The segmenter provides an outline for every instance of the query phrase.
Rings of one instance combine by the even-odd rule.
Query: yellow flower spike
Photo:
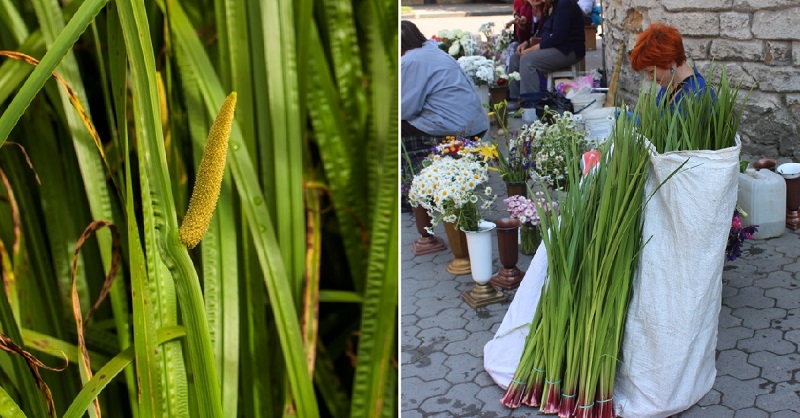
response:
[[[180,241],[190,248],[194,248],[202,239],[208,228],[216,206],[220,191],[224,171],[229,139],[233,120],[237,97],[236,92],[232,92],[226,99],[212,125],[207,140],[197,174],[194,188],[190,199],[189,206],[179,232]]]

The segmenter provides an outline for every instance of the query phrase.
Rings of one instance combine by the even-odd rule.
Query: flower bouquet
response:
[[[477,148],[477,151],[483,156],[486,161],[490,161],[496,166],[491,169],[500,173],[502,180],[508,183],[524,183],[528,180],[530,170],[535,167],[535,162],[533,158],[533,142],[535,136],[526,134],[525,136],[521,132],[510,137],[507,133],[505,138],[506,144],[507,154],[500,153],[497,142],[490,145],[485,145]],[[497,120],[504,121],[506,111],[504,102],[493,106],[493,112],[498,115],[502,116]],[[500,127],[505,129],[505,125]]]
[[[481,218],[479,208],[488,209],[496,197],[492,193],[491,187],[484,186],[488,181],[488,166],[476,158],[474,154],[468,153],[456,159],[448,155],[444,156],[434,155],[431,159],[429,165],[421,170],[413,179],[409,193],[409,198],[413,205],[422,205],[433,217],[431,229],[441,221],[454,223],[456,227],[468,231],[477,231],[479,222]]]
[[[505,62],[508,48],[515,39],[514,33],[510,30],[504,29],[498,34],[493,34],[494,22],[488,22],[481,25],[479,31],[486,40],[480,45],[480,54],[490,59],[500,62]]]
[[[471,138],[467,138],[459,136],[446,136],[445,140],[435,146],[431,150],[431,154],[434,156],[441,156],[439,157],[449,156],[453,158],[459,158],[464,155],[472,153],[479,145],[479,141],[477,137]]]
[[[529,141],[532,145],[531,150],[535,164],[530,171],[532,176],[544,186],[556,190],[566,190],[571,164],[564,158],[565,150],[573,144],[577,147],[577,156],[588,150],[588,143],[585,137],[585,132],[578,127],[571,113],[567,112],[560,114],[551,110],[546,110],[545,114],[552,123],[546,124],[538,120],[528,126],[524,125],[517,135],[525,141]]]
[[[730,232],[728,238],[725,252],[726,256],[726,261],[732,261],[741,256],[742,251],[741,247],[745,239],[751,239],[754,233],[756,233],[758,229],[758,225],[746,226],[742,224],[742,218],[748,215],[738,207],[734,210]]]
[[[483,56],[476,55],[458,57],[458,63],[464,71],[471,79],[476,86],[489,85],[495,81],[495,66],[493,61]]]
[[[495,70],[494,77],[488,82],[490,87],[496,88],[499,87],[508,87],[510,79],[520,81],[520,75],[518,72],[506,73],[505,66],[503,65],[496,65]]]
[[[472,35],[468,32],[458,29],[445,29],[440,31],[431,38],[439,42],[439,48],[447,53],[457,59],[464,56],[474,55],[478,49],[476,42],[472,39]]]
[[[521,224],[521,253],[528,255],[534,255],[541,240],[540,221],[541,221],[537,207],[544,212],[548,212],[553,210],[558,211],[558,206],[557,202],[548,203],[547,199],[542,196],[543,192],[538,192],[536,200],[529,199],[523,196],[512,196],[503,200],[506,205],[511,217],[519,220]]]

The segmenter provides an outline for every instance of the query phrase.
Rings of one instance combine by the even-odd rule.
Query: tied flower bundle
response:
[[[477,151],[483,156],[485,161],[490,161],[497,166],[492,168],[495,171],[499,172],[503,181],[510,183],[517,183],[526,182],[529,176],[529,172],[535,167],[535,162],[533,159],[533,142],[537,136],[526,131],[526,126],[516,135],[509,137],[508,132],[503,125],[504,116],[497,119],[506,133],[505,137],[507,154],[500,153],[497,142],[490,145],[485,145],[477,148]],[[506,102],[494,104],[493,109],[494,114],[502,116],[506,111]]]
[[[536,192],[537,198],[533,200],[523,196],[518,195],[512,196],[503,200],[506,205],[511,217],[519,220],[522,225],[527,224],[533,226],[539,226],[541,221],[539,213],[540,209],[543,213],[558,212],[558,203],[554,201],[551,202],[546,199],[543,192]]]
[[[731,228],[728,238],[725,252],[726,256],[726,261],[732,261],[741,256],[742,250],[742,245],[745,239],[751,239],[754,233],[758,232],[758,225],[753,225],[747,226],[742,223],[742,218],[746,217],[747,213],[737,207],[733,215]]]
[[[449,156],[455,158],[459,158],[464,155],[472,153],[475,149],[479,147],[479,142],[478,137],[470,139],[470,138],[451,136],[446,136],[445,140],[435,146],[431,149],[431,153],[436,156]]]
[[[409,199],[413,206],[422,205],[432,217],[432,222],[427,231],[432,232],[432,228],[441,221],[455,223],[457,228],[461,228],[468,231],[477,231],[480,218],[480,209],[488,209],[497,197],[492,194],[492,188],[484,185],[488,182],[488,169],[487,165],[476,159],[474,154],[467,154],[458,159],[447,156],[433,156],[428,166],[424,168],[414,177],[409,193]]]
[[[508,52],[508,48],[515,39],[514,33],[510,30],[504,29],[498,34],[494,34],[493,31],[495,24],[494,22],[487,22],[480,26],[479,31],[485,39],[480,48],[480,55],[493,60],[503,62],[506,60]]]
[[[613,394],[615,376],[634,271],[642,246],[644,186],[647,179],[649,159],[645,141],[634,132],[635,121],[624,113],[617,122],[611,136],[601,149],[602,162],[581,179],[578,158],[582,153],[576,143],[569,144],[564,150],[569,166],[568,177],[569,187],[560,201],[558,213],[539,210],[541,217],[542,239],[547,251],[547,275],[518,367],[502,399],[502,404],[515,409],[522,405],[538,406],[543,413],[568,417],[591,418],[614,418]]]
[[[540,119],[529,125],[523,125],[517,136],[532,144],[531,151],[535,163],[530,171],[532,176],[544,186],[556,190],[566,190],[573,161],[569,160],[565,154],[568,148],[575,144],[579,156],[588,150],[588,142],[585,137],[585,132],[578,127],[572,113],[568,112],[561,114],[551,110],[546,110],[544,119],[552,122],[546,125]]]
[[[468,56],[476,54],[478,47],[476,43],[473,39],[471,33],[458,29],[445,29],[440,31],[431,38],[439,42],[439,48],[447,53],[457,59],[463,56]]]

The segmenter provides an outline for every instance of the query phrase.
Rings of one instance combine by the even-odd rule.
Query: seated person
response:
[[[509,53],[506,65],[508,68],[507,72],[511,73],[519,70],[519,56],[516,52],[517,46],[522,42],[527,40],[531,37],[534,26],[539,27],[540,25],[541,10],[534,11],[528,0],[514,0],[513,6],[514,14],[514,19],[506,24],[507,29],[514,25],[515,40],[509,47]],[[519,80],[511,80],[509,83],[509,89],[508,110],[513,111],[518,109],[519,91]]]
[[[401,137],[443,137],[451,135],[476,136],[482,137],[489,128],[486,112],[470,78],[461,68],[457,61],[445,52],[439,49],[435,41],[427,39],[412,22],[403,20],[401,26]]]
[[[583,15],[575,0],[528,0],[534,8],[544,7],[544,16],[541,33],[541,42],[534,39],[521,43],[517,51],[520,56],[520,74],[521,94],[537,93],[542,90],[540,76],[577,63],[585,56],[585,41]]]

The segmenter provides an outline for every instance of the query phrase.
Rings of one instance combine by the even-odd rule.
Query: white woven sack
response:
[[[644,240],[652,237],[643,249],[634,279],[615,386],[614,402],[617,414],[624,417],[666,417],[689,408],[703,397],[712,387],[716,376],[715,355],[719,314],[721,306],[722,274],[725,249],[737,196],[740,139],[736,137],[736,146],[717,151],[685,151],[651,155],[650,173],[645,188],[646,196],[654,195],[644,208]],[[665,183],[663,182],[685,162],[684,166]]]

